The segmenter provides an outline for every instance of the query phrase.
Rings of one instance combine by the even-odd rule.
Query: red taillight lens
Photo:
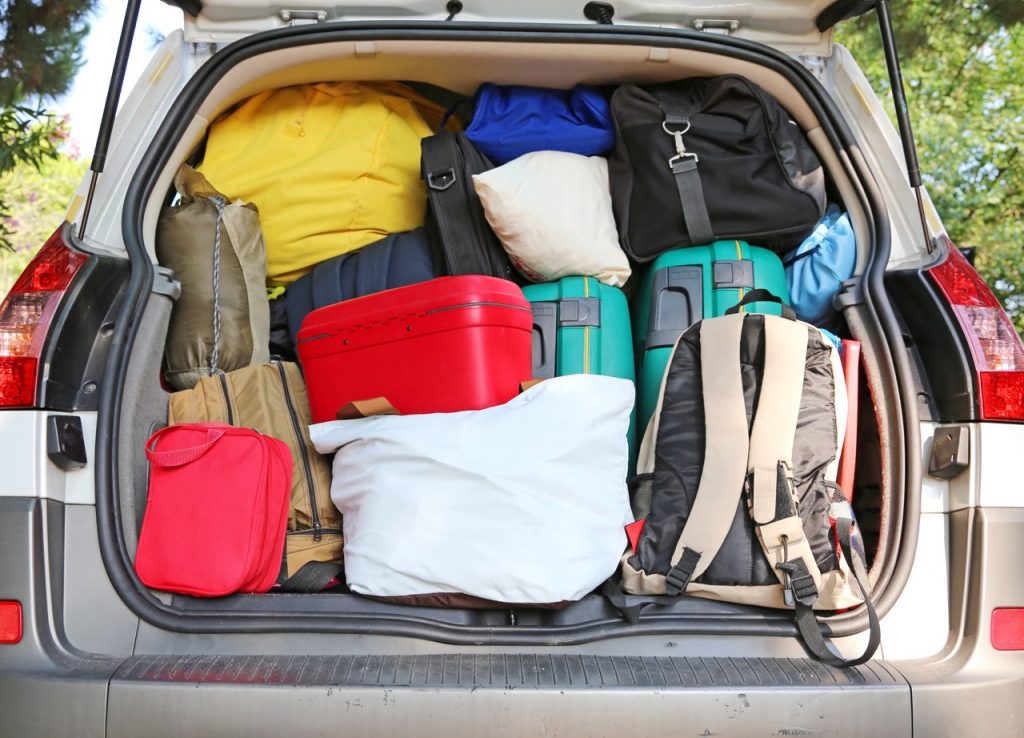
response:
[[[39,365],[43,344],[53,316],[64,293],[78,269],[86,259],[84,255],[71,249],[64,243],[59,229],[50,238],[26,268],[0,306],[0,407],[30,407],[35,404]]]
[[[22,611],[20,602],[16,601],[0,601],[0,644],[15,644],[21,641],[23,631],[22,618]]]
[[[949,302],[970,345],[978,380],[980,418],[985,420],[1024,421],[1024,347],[1010,320],[989,288],[947,238],[948,255],[945,261],[929,271],[937,286]]]
[[[993,648],[1000,650],[1024,650],[1024,608],[995,608],[992,613],[990,629],[990,638]]]

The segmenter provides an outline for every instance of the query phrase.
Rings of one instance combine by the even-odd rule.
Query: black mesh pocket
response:
[[[636,475],[628,483],[631,509],[635,520],[646,519],[650,513],[652,504],[654,473]]]

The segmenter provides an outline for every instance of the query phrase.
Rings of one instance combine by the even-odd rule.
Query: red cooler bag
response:
[[[172,424],[150,436],[145,452],[151,465],[148,500],[140,533],[135,565],[137,574],[146,586],[165,591],[208,597],[268,591],[276,581],[281,567],[291,487],[292,459],[287,444],[247,428],[238,428],[218,423]]]
[[[511,281],[487,276],[471,275],[439,278],[338,303],[308,313],[297,335],[299,358],[304,370],[314,423],[334,420],[339,409],[353,401],[384,397],[403,415],[483,409],[507,402],[518,394],[521,382],[530,379],[532,368],[532,311],[520,288]]]

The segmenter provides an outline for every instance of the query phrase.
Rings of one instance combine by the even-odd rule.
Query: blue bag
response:
[[[590,156],[605,154],[613,148],[615,141],[614,129],[608,102],[604,94],[596,88],[579,85],[568,91],[520,86],[500,86],[485,82],[477,91],[472,121],[466,131],[467,137],[497,166],[527,153],[544,150],[560,151]]]
[[[783,261],[792,305],[799,319],[812,324],[820,324],[830,317],[833,311],[831,301],[843,281],[853,276],[856,260],[856,243],[853,229],[848,216],[836,204],[829,204],[822,220],[800,246],[788,254]]]

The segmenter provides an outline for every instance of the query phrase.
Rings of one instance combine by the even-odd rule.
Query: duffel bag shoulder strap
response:
[[[470,176],[463,165],[456,134],[448,132],[441,133],[422,139],[422,176],[425,181],[431,210],[441,235],[443,255],[447,274],[454,275],[484,273],[485,269],[479,244],[473,242],[474,229],[468,192],[473,186],[471,181],[462,182]]]
[[[709,243],[715,240],[698,169],[699,158],[696,153],[687,151],[683,137],[691,128],[690,118],[695,111],[692,106],[660,95],[657,100],[664,116],[662,127],[666,134],[673,138],[676,153],[668,160],[668,166],[672,172],[676,183],[684,220],[690,241],[693,245]]]
[[[739,356],[744,316],[736,315],[703,321],[700,329],[701,365],[705,418],[705,449],[702,473],[694,503],[671,559],[671,568],[665,578],[666,594],[671,596],[684,591],[689,582],[702,574],[715,558],[733,522],[746,474],[748,432]]]
[[[477,150],[465,134],[444,132],[422,139],[421,173],[426,185],[430,214],[435,221],[440,240],[443,266],[449,275],[478,274],[513,279],[511,264],[503,248],[487,222],[472,180],[472,175],[492,169],[493,165]]]

